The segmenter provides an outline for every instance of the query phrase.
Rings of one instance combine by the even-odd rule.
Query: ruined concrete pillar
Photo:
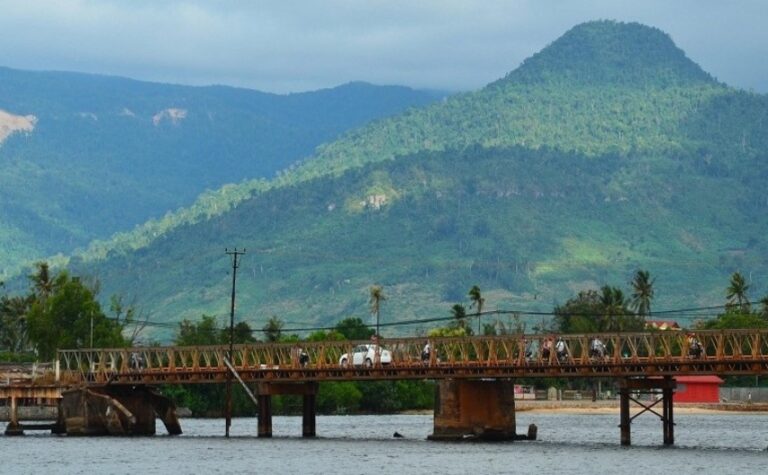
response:
[[[175,407],[171,401],[150,388],[143,386],[112,386],[83,387],[62,392],[57,430],[64,430],[69,435],[154,435],[156,431],[156,415],[162,419],[171,435],[180,434],[181,430],[175,411]]]
[[[15,435],[24,435],[23,429],[19,422],[18,415],[18,409],[17,398],[13,395],[10,400],[9,422],[5,430],[5,434],[10,436]]]
[[[434,427],[433,433],[429,438],[433,440],[471,438],[487,440],[512,440],[526,437],[516,435],[514,385],[511,380],[445,380],[438,383],[435,406]]]

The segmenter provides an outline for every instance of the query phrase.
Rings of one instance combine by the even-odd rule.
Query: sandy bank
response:
[[[586,401],[516,401],[516,410],[520,412],[551,413],[576,414],[619,414],[619,400],[591,401]],[[763,413],[768,412],[768,404],[762,403],[749,404],[737,403],[703,404],[678,403],[673,406],[676,414],[717,414],[740,413]],[[633,403],[630,407],[630,412],[635,412],[641,407]],[[657,410],[661,410],[660,403]],[[644,401],[647,405],[650,401]]]

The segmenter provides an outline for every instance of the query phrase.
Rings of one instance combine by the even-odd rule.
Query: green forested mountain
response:
[[[767,201],[763,191],[768,174],[768,97],[735,90],[714,80],[684,55],[662,31],[640,25],[602,21],[578,25],[508,75],[478,91],[460,95],[359,128],[318,149],[313,158],[273,180],[232,187],[221,193],[245,198],[223,212],[199,213],[191,220],[178,215],[96,247],[100,251],[72,258],[71,271],[100,277],[105,294],[116,292],[135,297],[156,319],[169,321],[228,313],[229,263],[223,247],[247,247],[238,281],[239,314],[257,329],[273,314],[290,323],[327,324],[349,316],[366,317],[369,285],[384,285],[383,319],[390,321],[447,316],[451,304],[465,300],[470,285],[480,285],[488,308],[551,309],[580,290],[608,284],[626,288],[633,272],[642,267],[656,277],[656,307],[682,307],[722,303],[729,274],[736,270],[751,275],[756,296],[768,286]],[[404,327],[391,332],[419,331]]]
[[[122,78],[59,72],[31,72],[0,68],[0,263],[0,279],[21,262],[41,258],[57,252],[68,253],[96,238],[105,238],[193,202],[202,191],[260,177],[268,177],[310,154],[317,145],[333,139],[346,129],[435,100],[431,94],[400,87],[382,87],[357,82],[331,89],[299,94],[278,95],[228,87],[192,87],[147,83]]]

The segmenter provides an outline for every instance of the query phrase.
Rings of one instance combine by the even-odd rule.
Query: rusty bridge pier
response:
[[[535,426],[530,427],[527,435],[516,435],[514,383],[511,379],[497,379],[495,380],[444,380],[439,382],[436,394],[433,434],[427,437],[431,440],[456,440],[460,439],[501,440],[535,439]]]
[[[674,445],[674,437],[673,394],[677,384],[671,376],[660,378],[627,378],[620,380],[619,392],[620,396],[620,421],[621,445],[627,446],[631,445],[631,422],[637,417],[646,412],[653,413],[661,419],[663,428],[663,445]],[[634,415],[630,416],[630,402],[633,402],[644,409]],[[648,394],[658,398],[648,404],[637,397],[642,394]],[[658,413],[653,407],[662,404],[662,414]]]
[[[279,383],[265,382],[259,383],[257,388],[258,412],[258,437],[272,437],[272,404],[271,399],[273,395],[301,395],[303,398],[303,404],[302,437],[316,437],[316,399],[318,388],[318,383],[313,381],[301,383]]]

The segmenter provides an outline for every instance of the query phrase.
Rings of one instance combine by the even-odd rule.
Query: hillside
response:
[[[489,308],[550,309],[582,289],[608,284],[626,288],[632,271],[642,267],[657,277],[657,308],[721,304],[729,273],[738,270],[753,277],[755,296],[764,294],[768,281],[764,185],[768,175],[768,97],[735,90],[714,80],[681,52],[664,32],[637,24],[591,22],[575,27],[511,73],[477,92],[463,94],[350,131],[337,141],[320,147],[312,159],[271,181],[247,185],[247,198],[220,215],[178,222],[159,233],[123,236],[123,245],[103,248],[104,260],[80,255],[69,264],[77,272],[99,276],[106,294],[116,292],[135,297],[158,320],[177,321],[204,313],[227,315],[230,267],[223,247],[248,248],[238,280],[239,314],[258,328],[272,315],[297,324],[325,324],[350,316],[367,316],[367,286],[382,284],[388,297],[381,317],[391,321],[447,315],[451,304],[466,300],[466,291],[473,284],[481,285]],[[414,332],[416,327],[392,331]]]
[[[0,208],[0,277],[6,276],[16,265],[56,253],[68,253],[94,239],[107,237],[183,206],[188,206],[205,190],[260,177],[269,177],[311,153],[318,144],[334,139],[345,130],[434,100],[433,95],[401,87],[384,87],[355,82],[332,89],[289,95],[278,95],[227,87],[191,87],[141,82],[122,78],[59,72],[31,72],[0,68]]]

